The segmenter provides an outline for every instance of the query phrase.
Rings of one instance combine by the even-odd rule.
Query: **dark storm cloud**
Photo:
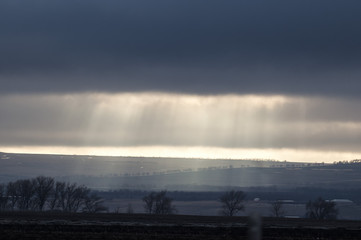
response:
[[[164,91],[198,93],[263,93],[339,95],[358,95],[361,87],[359,66],[361,62],[361,33],[358,28],[361,24],[361,3],[357,1],[164,1],[28,1],[0,1],[0,79],[2,92],[39,92],[116,91]]]

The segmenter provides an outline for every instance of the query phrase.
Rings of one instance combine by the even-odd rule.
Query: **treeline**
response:
[[[293,200],[297,202],[305,203],[312,199],[322,196],[327,199],[349,199],[356,203],[361,203],[361,189],[357,188],[358,189],[334,189],[310,187],[304,187],[289,189],[279,189],[276,187],[258,187],[254,188],[234,188],[234,189],[243,191],[247,193],[247,199],[252,200],[258,198],[265,200],[273,201],[281,199],[288,200]],[[167,195],[173,199],[180,201],[219,201],[219,196],[228,191],[167,191]],[[151,191],[126,189],[118,189],[120,190],[102,191],[96,191],[97,195],[98,195],[105,199],[140,199],[144,196],[150,193]]]
[[[0,184],[0,211],[13,211],[17,210],[22,211],[42,211],[47,210],[52,211],[75,212],[99,212],[107,210],[102,204],[103,200],[95,193],[91,191],[88,187],[74,183],[55,181],[55,179],[50,177],[39,176],[31,179],[23,179],[5,184]]]
[[[220,195],[224,192],[214,192],[209,191],[205,192],[197,191],[167,191],[167,195],[173,199],[175,199],[178,201],[199,201],[214,200],[218,200]],[[103,198],[108,200],[113,199],[139,199],[146,195],[148,195],[151,191],[142,190],[122,189],[118,189],[120,190],[100,191],[96,191],[97,194]]]
[[[333,162],[333,165],[340,166],[344,166],[361,167],[361,159],[357,159],[348,161],[347,160],[343,161],[337,161]]]

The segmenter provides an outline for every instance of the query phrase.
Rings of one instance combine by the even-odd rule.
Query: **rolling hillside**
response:
[[[256,187],[275,186],[287,188],[296,187],[357,188],[361,182],[361,163],[357,162],[345,164],[312,164],[285,162],[252,160],[197,159],[157,158],[125,157],[74,156],[64,155],[41,155],[0,153],[0,182],[6,182],[21,178],[42,175],[51,176],[59,179],[78,182],[93,188],[102,189],[134,188],[141,189],[158,189],[162,188],[180,190],[184,188],[189,189],[193,188],[200,189],[204,186],[208,189],[220,187]]]

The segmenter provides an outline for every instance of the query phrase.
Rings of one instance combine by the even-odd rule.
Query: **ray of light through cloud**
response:
[[[358,158],[361,132],[361,108],[357,100],[336,98],[275,95],[194,95],[144,92],[142,93],[122,93],[118,94],[96,93],[62,94],[13,94],[1,96],[0,109],[0,141],[1,151],[18,152],[31,152],[76,154],[181,157],[220,158],[240,159],[249,158],[312,162],[318,161],[330,162]]]

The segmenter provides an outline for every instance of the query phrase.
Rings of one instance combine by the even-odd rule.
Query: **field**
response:
[[[221,205],[219,201],[209,201],[206,200],[202,201],[175,201],[173,202],[178,214],[183,215],[217,216],[221,214]],[[113,212],[117,209],[119,213],[126,213],[129,204],[131,204],[134,213],[144,213],[144,202],[139,199],[112,199],[104,201],[104,204],[109,208],[109,212]],[[245,210],[239,213],[240,216],[247,216],[252,213],[256,212],[265,217],[272,216],[272,209],[271,202],[262,200],[257,202],[251,200],[244,202]],[[347,204],[337,204],[338,214],[338,219],[353,220],[361,220],[361,206],[358,204],[349,203]],[[306,203],[293,203],[289,204],[285,203],[282,207],[284,211],[285,216],[300,217],[305,216],[306,210]]]
[[[0,213],[0,239],[173,239],[247,239],[248,226],[248,217],[191,216],[183,215],[159,216],[155,216],[140,214],[126,215],[128,214],[73,214],[53,213],[10,212],[6,213]],[[361,239],[361,221],[316,221],[304,219],[285,219],[263,218],[263,239]]]

